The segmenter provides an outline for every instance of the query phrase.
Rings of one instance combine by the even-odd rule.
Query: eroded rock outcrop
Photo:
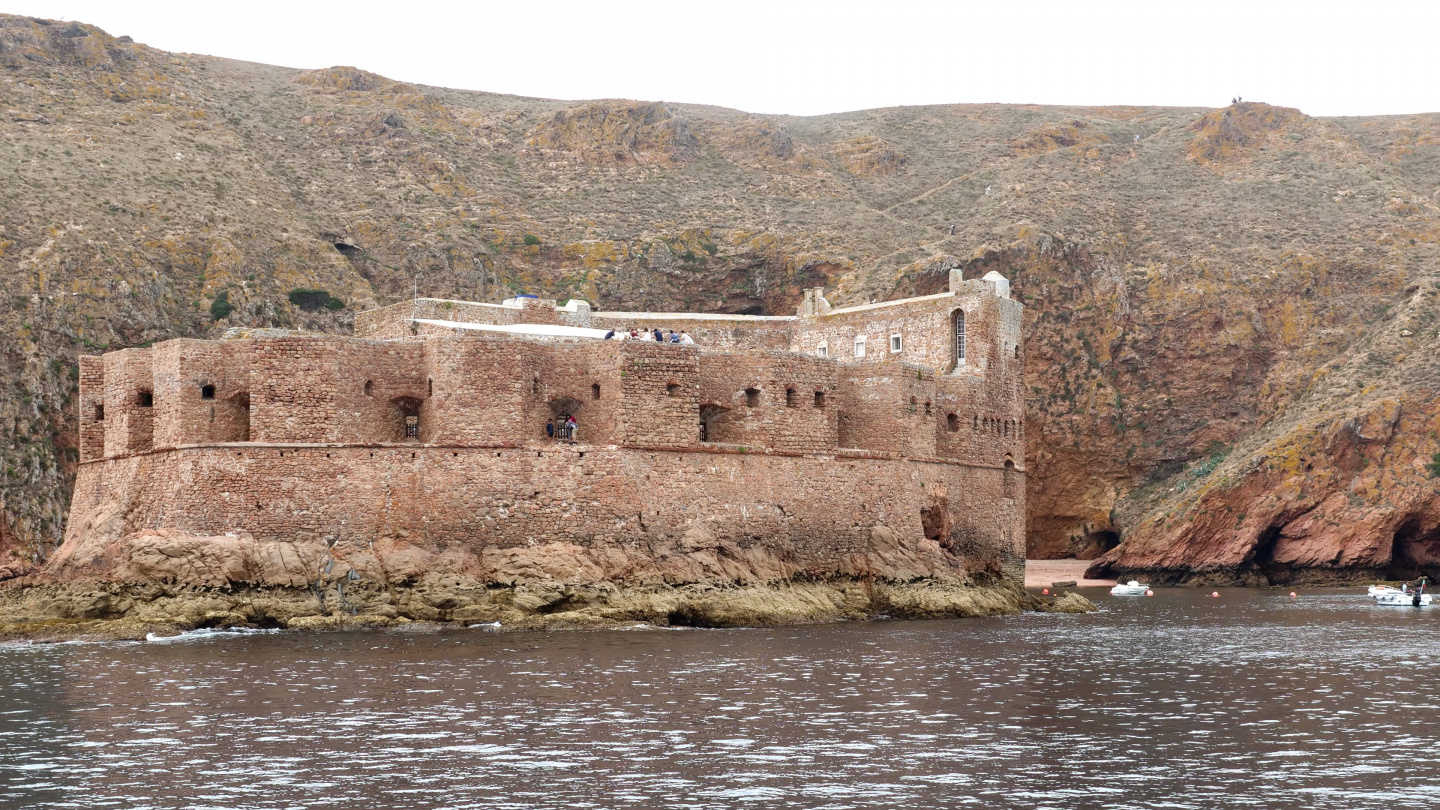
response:
[[[1311,393],[1220,462],[1167,481],[1122,544],[1096,561],[1086,574],[1143,575],[1163,581],[1265,584],[1366,579],[1397,579],[1440,575],[1440,351],[1440,338],[1431,326],[1420,333],[1406,325],[1433,324],[1440,307],[1440,285],[1432,278],[1416,286],[1395,315],[1316,376]]]
[[[538,128],[529,139],[529,146],[571,154],[585,162],[601,164],[669,164],[689,162],[697,156],[699,145],[686,119],[662,103],[616,102],[595,102],[557,112],[551,120]]]

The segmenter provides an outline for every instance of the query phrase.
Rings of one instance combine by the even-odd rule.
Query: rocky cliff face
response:
[[[1313,376],[1308,393],[1225,455],[1219,454],[1166,481],[1133,494],[1128,505],[1136,528],[1124,543],[1095,562],[1089,571],[1151,576],[1166,581],[1265,584],[1381,578],[1398,579],[1440,575],[1440,350],[1433,326],[1440,314],[1440,287],[1432,277],[1405,289],[1406,298],[1377,326]]]
[[[1299,515],[1352,522],[1428,547],[1436,513],[1421,494],[1425,478],[1404,478],[1416,494],[1388,504],[1401,491],[1379,478],[1373,499],[1343,465],[1361,464],[1361,473],[1404,477],[1423,461],[1427,388],[1396,375],[1407,361],[1371,348],[1404,332],[1409,359],[1435,337],[1435,326],[1415,293],[1434,281],[1440,116],[1335,119],[1250,102],[1218,110],[977,105],[885,109],[797,119],[764,117],[711,107],[626,101],[559,102],[407,85],[354,68],[297,71],[194,55],[168,54],[88,26],[0,15],[0,352],[4,479],[0,577],[52,552],[65,516],[75,462],[75,357],[176,336],[219,336],[227,327],[275,327],[347,332],[354,311],[414,294],[493,301],[522,290],[556,297],[582,296],[607,309],[789,312],[803,287],[824,284],[837,304],[904,295],[933,284],[953,266],[1002,270],[1027,304],[1032,555],[1098,554],[1125,538],[1108,560],[1117,570],[1228,570],[1236,542],[1286,559],[1318,531]],[[1274,442],[1330,478],[1305,480],[1293,500],[1257,508],[1284,479],[1244,460],[1275,457]],[[1340,412],[1368,420],[1373,399],[1397,402],[1395,427],[1388,439],[1344,439]],[[1200,521],[1222,493],[1247,522],[1222,530]],[[304,309],[289,299],[295,289],[323,289],[339,308]],[[1377,557],[1341,556],[1330,567],[1375,567]],[[1294,570],[1317,566],[1313,542],[1290,563]],[[1344,502],[1302,511],[1322,491]]]

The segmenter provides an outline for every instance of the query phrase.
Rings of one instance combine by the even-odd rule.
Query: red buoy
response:
[[[1297,594],[1293,591],[1288,595],[1292,598],[1296,598]]]
[[[1049,594],[1049,590],[1048,588],[1044,588],[1043,590],[1042,588],[1042,594],[1047,595]]]
[[[1212,592],[1211,596],[1215,598],[1218,598],[1219,596],[1218,592]]]
[[[1155,595],[1154,594],[1153,590],[1147,589],[1145,593],[1146,597]]]

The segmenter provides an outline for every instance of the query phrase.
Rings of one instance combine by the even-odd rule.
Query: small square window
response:
[[[854,341],[854,357],[861,358],[866,356],[866,337],[862,335],[863,336],[857,336]]]
[[[890,336],[890,353],[900,353],[903,349],[903,339],[901,334],[894,334]]]
[[[816,356],[824,358],[828,356],[828,344],[822,343],[816,348]]]

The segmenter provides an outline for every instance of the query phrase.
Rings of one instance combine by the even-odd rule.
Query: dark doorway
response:
[[[730,410],[717,404],[708,404],[701,406],[699,415],[700,427],[700,441],[705,442],[725,442],[729,438],[727,429],[728,425],[727,420]]]
[[[393,440],[400,441],[418,441],[421,437],[421,417],[422,400],[414,397],[398,397],[391,400],[392,420],[394,427],[392,434]]]

